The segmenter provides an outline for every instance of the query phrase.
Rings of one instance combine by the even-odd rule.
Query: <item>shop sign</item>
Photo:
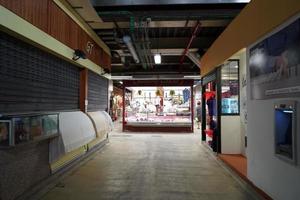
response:
[[[93,49],[94,45],[92,42],[88,41],[86,45],[86,52],[90,54],[91,54]]]

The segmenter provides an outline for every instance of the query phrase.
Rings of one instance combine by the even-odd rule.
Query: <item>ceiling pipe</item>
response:
[[[141,30],[145,32],[143,34],[144,38],[143,36],[144,43],[143,41],[144,47],[145,55],[147,62],[147,66],[151,68],[153,68],[152,61],[152,55],[150,49],[150,44],[148,32],[148,28],[150,20],[151,19],[148,19],[146,25],[147,23],[146,27],[145,27]]]
[[[135,49],[131,40],[130,36],[126,35],[124,37],[123,35],[123,40],[130,52],[133,58],[136,63],[140,63],[140,61],[138,57]]]
[[[190,47],[194,39],[195,38],[198,31],[201,27],[201,22],[200,24],[199,20],[194,28],[191,38],[190,38],[187,46],[184,50],[182,55],[180,59],[180,64],[182,64],[186,55],[187,54]]]

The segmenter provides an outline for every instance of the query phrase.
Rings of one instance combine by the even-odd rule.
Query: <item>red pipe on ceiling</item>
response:
[[[201,27],[201,22],[200,24],[199,20],[194,28],[191,38],[190,38],[187,46],[184,50],[182,55],[180,59],[180,65],[182,65],[185,57],[194,39],[195,38],[198,31]]]

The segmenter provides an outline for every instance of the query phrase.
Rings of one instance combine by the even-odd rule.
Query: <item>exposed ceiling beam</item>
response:
[[[102,20],[97,13],[93,6],[89,0],[67,0],[69,3],[78,14],[87,22],[103,22]]]
[[[153,64],[156,66],[176,66],[180,64],[177,62],[165,62],[167,63],[162,62],[161,64],[156,64],[158,65]],[[130,66],[143,66],[140,64],[134,63],[130,63]],[[115,66],[121,66],[120,64],[122,63],[113,63],[110,65]],[[192,65],[192,63],[186,62],[184,63],[181,64],[183,65]],[[124,65],[123,63],[122,67]]]
[[[154,66],[176,66],[180,64],[177,62],[163,62],[160,64],[154,64]],[[130,63],[130,66],[141,66],[141,64],[134,63]],[[182,63],[182,65],[190,65],[194,64],[189,62],[186,62]]]
[[[185,37],[178,37],[174,38],[172,37],[170,38],[150,38],[151,45],[152,49],[157,49],[162,48],[166,49],[171,48],[185,48],[188,42],[189,42],[189,38]],[[214,42],[215,38],[215,37],[198,37],[194,39],[192,44],[191,44],[190,48],[198,48],[205,49],[207,48]]]
[[[181,20],[179,21],[152,21],[148,24],[148,28],[172,28],[189,27],[193,27],[197,24],[197,20],[191,20],[187,23],[186,24],[186,20]],[[201,26],[204,27],[223,27],[227,26],[230,22],[231,20],[226,19],[222,20],[201,20]],[[112,29],[116,28],[114,22],[102,22],[104,23],[96,22],[90,22],[89,25],[94,29]],[[121,28],[129,28],[130,26],[129,22],[127,21],[119,21],[117,23],[120,29]]]
[[[182,54],[184,50],[183,48],[181,49],[151,49],[151,53],[153,54],[158,53],[162,55],[168,55],[170,56],[175,55],[177,56],[182,55]],[[192,48],[194,49],[189,49],[190,52],[196,52],[199,50],[196,48]]]
[[[155,49],[166,48],[170,48],[168,49],[175,48],[185,48],[188,41],[188,38],[160,38],[159,40],[160,44],[157,44],[158,39],[150,39],[151,44],[151,48]],[[211,37],[202,37],[200,38],[196,38],[191,46],[191,48],[197,48],[202,49],[205,51],[210,47],[213,42],[214,42],[215,38]],[[107,43],[112,51],[119,50],[120,48],[121,47],[117,44],[114,44],[114,42],[108,43],[107,41]]]
[[[181,48],[185,48],[189,40],[189,38],[185,37],[174,37],[176,38],[170,37],[167,38],[150,38],[151,48],[154,49],[161,49],[159,48],[167,49],[171,49],[176,48],[174,49]],[[199,37],[195,38],[190,48],[208,49],[215,40],[215,37]],[[112,44],[112,42],[109,46],[111,50],[119,50],[120,48],[120,46],[116,44]]]
[[[181,48],[179,49],[151,49],[151,53],[154,54],[158,53],[165,56],[177,56],[182,55],[182,54],[184,50],[185,49]],[[121,56],[132,56],[128,53],[124,53],[123,50],[114,50]],[[193,48],[189,49],[189,52],[197,52],[198,50],[198,48]]]
[[[177,4],[175,5],[200,4],[225,4],[244,3],[248,3],[251,1],[249,0],[183,0],[185,1],[179,0],[141,0],[137,1],[129,0],[91,0],[93,6],[138,6],[157,5],[155,6],[164,5],[172,5]]]

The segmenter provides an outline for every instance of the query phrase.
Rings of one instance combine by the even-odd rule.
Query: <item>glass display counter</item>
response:
[[[125,103],[125,117],[124,115],[125,130],[132,130],[136,127],[139,127],[138,131],[147,131],[147,128],[151,128],[160,127],[166,130],[175,131],[177,130],[173,130],[176,126],[179,130],[192,131],[192,122],[191,99],[191,92],[189,87],[129,87],[125,89],[130,91],[131,95],[125,95],[132,97]],[[146,129],[142,129],[143,126]]]
[[[28,143],[29,142],[39,141],[42,140],[57,136],[59,132],[58,121],[58,114],[40,114],[38,115],[25,115],[11,116],[7,116],[0,118],[0,147],[10,147]]]

